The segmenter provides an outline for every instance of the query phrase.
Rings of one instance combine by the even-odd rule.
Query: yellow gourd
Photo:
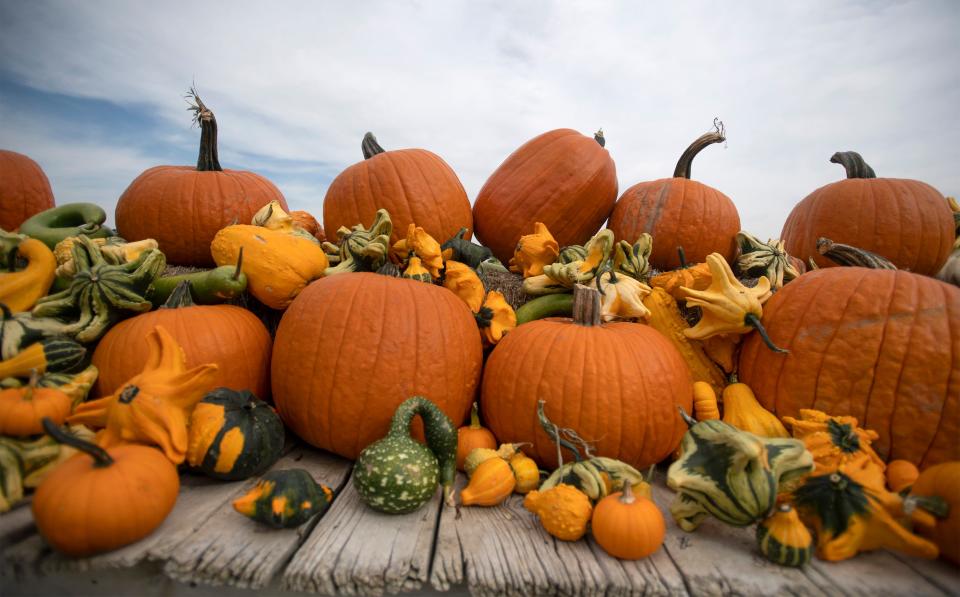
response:
[[[790,434],[776,416],[767,410],[759,403],[750,387],[743,383],[733,383],[724,388],[722,396],[724,409],[723,421],[737,428],[763,437],[778,438],[789,438]]]
[[[501,458],[492,458],[485,461],[476,468],[467,486],[462,490],[460,495],[462,505],[467,506],[473,505],[490,506],[498,505],[511,495],[516,485],[516,479],[509,463]]]
[[[30,310],[40,298],[46,295],[55,278],[56,260],[51,250],[42,242],[35,239],[29,238],[20,242],[17,248],[17,255],[29,261],[27,266],[24,270],[9,272],[0,272],[0,303],[4,303],[12,312],[20,312]]]
[[[592,515],[592,505],[589,498],[583,493],[572,486],[564,484],[560,484],[544,491],[532,491],[527,494],[523,503],[524,507],[538,516],[543,527],[551,535],[559,539],[567,541],[577,541],[585,534],[588,523]]]
[[[511,271],[521,273],[526,278],[543,274],[544,267],[553,263],[557,260],[559,253],[559,245],[544,223],[534,222],[534,233],[521,236],[508,266]]]
[[[698,263],[689,267],[666,272],[653,276],[649,280],[649,286],[662,289],[674,298],[680,298],[684,296],[681,289],[685,287],[697,290],[703,290],[709,287],[712,279],[709,267],[706,263]]]
[[[702,381],[698,381],[693,383],[694,410],[695,418],[699,421],[720,419],[716,393],[711,385]]]
[[[402,278],[410,279],[421,282],[432,283],[432,278],[430,272],[424,267],[420,258],[414,255],[409,257],[407,265],[402,274]]]
[[[33,370],[41,374],[45,372],[47,365],[47,361],[43,345],[39,342],[36,342],[21,350],[15,355],[9,359],[0,361],[0,380],[10,377],[28,377]]]
[[[510,458],[509,462],[516,480],[515,492],[521,494],[525,494],[537,488],[540,481],[540,472],[538,466],[535,461],[527,456],[522,452],[518,452]]]
[[[466,457],[464,461],[464,471],[468,476],[472,476],[477,467],[485,461],[492,458],[499,458],[507,460],[517,453],[518,449],[525,444],[519,443],[504,443],[496,450],[485,448],[477,448],[471,451]]]

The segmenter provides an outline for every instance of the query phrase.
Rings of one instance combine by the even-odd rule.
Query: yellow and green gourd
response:
[[[317,483],[307,470],[301,469],[288,469],[267,472],[250,491],[233,502],[233,506],[236,511],[260,523],[276,528],[291,528],[301,525],[317,514],[321,514],[326,511],[333,499],[333,491],[328,487]]]
[[[412,512],[427,503],[435,493],[438,481],[442,484],[445,504],[453,506],[453,487],[456,471],[457,430],[452,422],[434,403],[423,397],[416,396],[406,400],[395,410],[387,436],[369,445],[362,451],[355,464],[353,482],[362,500],[373,509],[392,514]],[[415,441],[410,435],[410,423],[417,414],[423,419],[427,446]]]
[[[784,503],[779,505],[776,511],[770,516],[758,524],[756,531],[756,537],[759,550],[769,560],[780,565],[794,567],[802,567],[810,561],[813,551],[813,538],[809,531],[800,520],[796,512],[789,504]]]

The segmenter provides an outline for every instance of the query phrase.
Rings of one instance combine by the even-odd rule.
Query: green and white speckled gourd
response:
[[[354,484],[362,500],[372,508],[386,513],[399,514],[415,511],[429,501],[435,492],[438,480],[443,488],[444,502],[453,507],[453,486],[456,470],[457,431],[453,423],[434,403],[423,397],[415,396],[404,401],[395,411],[388,434],[365,448],[356,461],[353,478]],[[410,423],[417,414],[423,418],[427,447],[410,437]]]

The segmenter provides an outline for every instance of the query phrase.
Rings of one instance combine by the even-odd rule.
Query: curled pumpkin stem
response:
[[[759,318],[754,313],[746,313],[744,320],[745,324],[752,327],[757,331],[764,342],[772,351],[785,354],[789,353],[789,350],[781,348],[775,345],[769,337]]]

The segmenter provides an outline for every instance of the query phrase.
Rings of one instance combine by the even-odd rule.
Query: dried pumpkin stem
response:
[[[830,162],[840,164],[845,168],[846,174],[848,179],[857,178],[877,178],[874,170],[867,164],[859,153],[852,151],[837,152],[830,158]]]
[[[193,122],[201,126],[201,134],[200,147],[196,171],[223,171],[218,159],[217,126],[214,114],[201,100],[193,86],[188,93],[187,98],[194,101],[188,109],[194,112]]]
[[[95,467],[106,467],[112,465],[114,461],[107,451],[101,447],[93,443],[85,441],[62,429],[58,426],[48,417],[44,417],[42,420],[44,431],[59,443],[72,447],[87,454],[93,459]]]
[[[714,130],[698,137],[683,153],[677,163],[673,176],[677,178],[691,179],[691,167],[693,159],[698,153],[711,144],[722,142],[726,140],[724,125],[719,119],[714,119]]]
[[[385,152],[385,150],[380,146],[372,132],[367,132],[364,136],[361,144],[361,148],[363,153],[364,159],[369,159],[374,156]]]
[[[596,290],[580,284],[576,284],[573,293],[573,317],[574,323],[588,327],[599,326],[601,323],[601,308],[600,293]]]
[[[628,479],[623,484],[622,494],[619,499],[620,502],[624,504],[632,504],[636,501],[636,497],[633,492],[632,485]]]
[[[772,351],[780,353],[789,353],[789,350],[781,348],[775,345],[769,337],[759,318],[754,313],[747,313],[744,319],[745,324],[752,327],[757,331],[764,342]]]
[[[595,140],[601,147],[605,147],[605,138],[601,127],[594,135]]]
[[[195,306],[191,293],[191,284],[189,280],[181,280],[176,286],[168,298],[159,309],[173,309]]]
[[[687,413],[681,406],[677,406],[678,409],[682,418],[689,428],[695,425],[699,422]]]
[[[236,267],[232,277],[233,280],[237,280],[242,272],[243,254],[243,246],[241,246],[238,253],[238,257]]]
[[[685,252],[682,246],[678,246],[677,249],[680,266],[680,269],[684,269],[688,268],[688,264],[686,259]]]

